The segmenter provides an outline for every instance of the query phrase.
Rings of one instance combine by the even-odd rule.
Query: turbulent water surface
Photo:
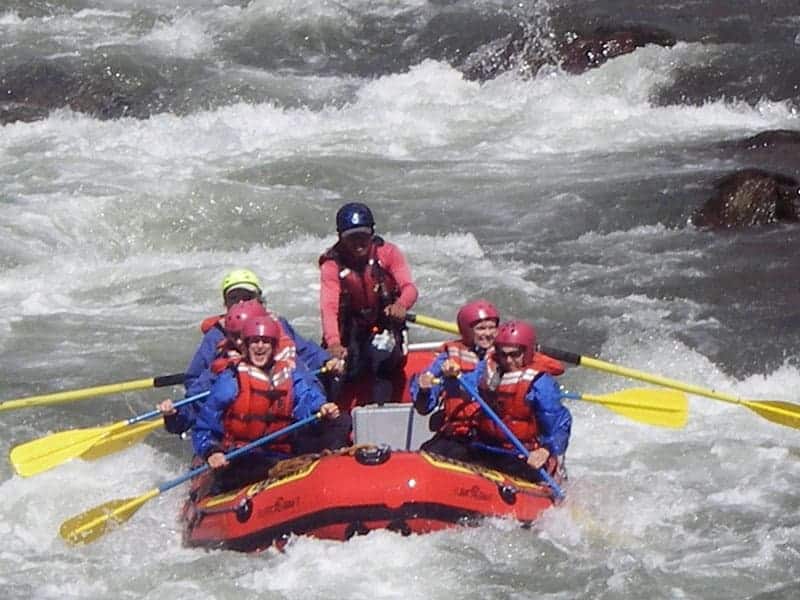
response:
[[[710,195],[716,178],[747,166],[800,176],[797,148],[749,148],[734,143],[765,130],[800,130],[800,9],[795,1],[659,2],[565,0],[545,2],[379,0],[277,1],[6,0],[0,4],[0,106],[25,117],[0,128],[0,399],[180,372],[196,347],[200,320],[220,309],[219,281],[232,266],[253,267],[263,278],[269,304],[309,337],[319,336],[317,255],[334,240],[332,218],[341,202],[360,199],[375,209],[379,231],[405,249],[421,292],[417,312],[450,319],[463,301],[485,295],[509,315],[533,320],[543,343],[746,398],[800,401],[800,228],[793,224],[717,233],[691,227],[689,217]],[[3,598],[355,598],[796,598],[800,593],[800,435],[743,407],[693,395],[689,425],[683,430],[650,429],[594,405],[575,403],[567,501],[529,531],[500,520],[469,530],[406,538],[381,531],[343,544],[297,538],[284,553],[241,554],[183,549],[175,517],[183,495],[177,489],[148,502],[129,522],[88,548],[69,549],[56,534],[61,521],[106,500],[137,495],[185,471],[187,444],[158,433],[130,450],[94,463],[80,462],[25,480],[0,463],[0,583]],[[457,68],[473,50],[505,35],[520,22],[546,47],[569,30],[636,23],[667,29],[679,40],[673,47],[649,45],[577,76],[546,66],[530,78],[513,70],[483,84],[465,80]],[[0,412],[2,450],[52,431],[111,422],[148,410],[166,393],[151,390],[56,406]],[[569,388],[596,395],[643,384],[576,367],[562,378]],[[438,339],[434,332],[413,329],[414,341]],[[27,103],[11,93],[26,87]]]

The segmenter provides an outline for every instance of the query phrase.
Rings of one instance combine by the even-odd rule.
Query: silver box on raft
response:
[[[429,428],[429,416],[419,415],[414,409],[412,404],[387,404],[382,406],[372,405],[355,407],[352,411],[354,444],[386,444],[396,450],[416,450],[433,435]]]

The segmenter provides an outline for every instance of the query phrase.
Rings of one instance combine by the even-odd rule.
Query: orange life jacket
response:
[[[526,448],[532,450],[538,447],[538,426],[532,409],[525,397],[534,381],[542,373],[530,367],[501,374],[494,359],[488,358],[485,372],[479,384],[479,390],[483,399],[490,405],[504,423]],[[510,448],[515,448],[502,431],[491,418],[481,411],[478,420],[478,432],[481,439],[487,443]]]
[[[239,393],[225,412],[222,421],[224,433],[222,442],[225,450],[241,446],[280,429],[291,424],[294,405],[292,378],[293,365],[282,361],[274,361],[268,372],[244,362],[239,362],[236,366]],[[285,453],[291,453],[291,445],[287,439],[280,438],[267,445],[269,449]]]
[[[556,359],[536,351],[533,357],[531,367],[532,368],[538,371],[544,372],[554,376],[562,375],[565,371],[563,364]]]
[[[348,321],[354,320],[360,328],[369,329],[378,326],[382,316],[382,309],[394,302],[399,296],[398,286],[394,277],[383,265],[378,256],[378,250],[385,242],[378,236],[373,236],[368,258],[363,268],[357,271],[347,264],[339,242],[327,250],[319,259],[319,266],[329,260],[335,261],[339,270],[339,276],[341,289],[339,303],[339,327],[341,332],[349,329]]]
[[[476,402],[459,386],[459,391],[457,395],[453,395],[446,392],[443,401],[444,419],[439,431],[449,437],[467,437],[477,429],[477,418],[481,411],[480,405]],[[463,373],[474,371],[479,361],[478,355],[460,340],[454,340],[443,344],[442,351],[447,353],[448,359],[457,363]]]
[[[205,318],[201,323],[200,328],[201,332],[205,335],[209,331],[216,326],[224,333],[224,326],[223,326],[225,314],[220,315],[216,315]]]

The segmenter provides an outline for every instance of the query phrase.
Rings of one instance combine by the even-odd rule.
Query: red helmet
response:
[[[464,342],[469,343],[473,343],[473,333],[472,328],[477,322],[492,319],[499,324],[500,317],[497,308],[491,303],[483,299],[479,299],[468,303],[461,307],[457,314],[457,320],[458,328]]]
[[[494,343],[495,347],[504,346],[517,346],[524,349],[525,364],[529,364],[533,357],[537,341],[535,329],[531,325],[526,322],[518,320],[511,320],[500,325]]]
[[[261,316],[267,316],[267,312],[263,305],[255,299],[233,304],[228,310],[225,319],[225,328],[226,332],[240,337],[243,330],[245,322],[250,319]]]
[[[277,321],[271,317],[266,316],[258,316],[251,318],[245,320],[242,332],[242,337],[245,341],[254,337],[268,337],[274,340],[273,345],[280,337],[281,332],[280,327]]]

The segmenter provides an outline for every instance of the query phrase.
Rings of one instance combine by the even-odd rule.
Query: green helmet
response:
[[[224,300],[228,292],[234,289],[244,289],[249,290],[259,295],[262,293],[261,283],[256,275],[250,269],[235,269],[227,274],[223,279],[221,287]]]

